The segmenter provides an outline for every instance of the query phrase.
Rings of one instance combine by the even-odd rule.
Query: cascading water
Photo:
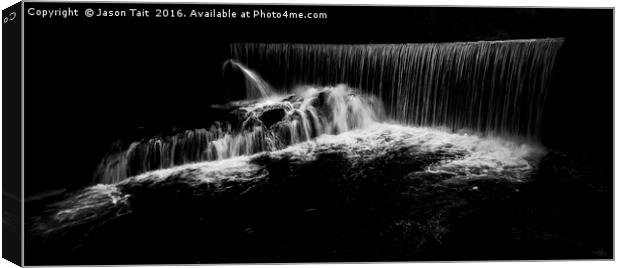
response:
[[[111,183],[119,181],[127,177],[151,170],[158,169],[200,160],[212,160],[206,152],[212,142],[226,137],[230,131],[230,124],[222,125],[218,123],[207,129],[202,129],[190,130],[167,137],[157,137],[131,143],[127,148],[120,148],[117,146],[101,161],[94,174],[94,181],[101,183]]]
[[[241,117],[238,129],[233,128],[230,124],[218,123],[207,129],[190,130],[168,137],[158,137],[131,143],[126,150],[117,150],[108,154],[99,165],[95,173],[95,181],[103,183],[113,183],[144,172],[193,162],[218,160],[261,152],[281,149],[293,144],[309,140],[323,134],[336,134],[367,126],[380,120],[383,116],[381,102],[372,97],[358,94],[343,84],[335,87],[317,88],[310,87],[298,89],[298,93],[291,95],[276,95],[256,100],[237,102],[235,112]],[[252,79],[260,79],[257,75]]]
[[[360,45],[232,44],[234,59],[224,62],[224,75],[235,89],[245,79],[244,91],[247,99],[215,106],[214,118],[222,121],[212,125],[133,141],[120,141],[100,163],[94,175],[96,184],[81,189],[46,192],[25,199],[24,230],[24,251],[39,265],[59,264],[299,262],[318,261],[360,261],[498,259],[534,259],[588,257],[611,258],[609,232],[603,232],[607,209],[613,196],[606,179],[611,176],[604,157],[549,150],[536,144],[548,84],[561,39],[435,44]],[[529,137],[516,141],[505,136]],[[271,86],[257,74],[265,75]]]
[[[243,74],[245,78],[246,84],[246,98],[249,99],[265,98],[272,94],[273,90],[269,84],[265,81],[257,74],[242,64],[232,59],[225,62],[223,66],[225,68],[230,65],[240,70]]]
[[[246,100],[230,103],[234,108],[232,112],[239,116],[239,122],[218,123],[207,129],[190,130],[167,137],[157,137],[132,143],[127,147],[110,152],[101,162],[94,175],[95,182],[114,183],[145,172],[194,162],[218,160],[280,149],[326,134],[337,134],[368,126],[388,118],[402,124],[438,128],[447,128],[451,131],[465,130],[491,136],[518,136],[535,140],[540,133],[539,127],[547,89],[556,56],[562,43],[561,39],[527,40],[433,44],[356,45],[270,44],[231,44],[233,59],[225,62],[223,68],[237,68],[246,79]],[[278,93],[256,73],[243,64],[257,69],[272,81],[278,82]]]
[[[421,126],[446,127],[453,131],[466,130],[474,132],[508,136],[518,136],[536,140],[540,134],[540,128],[547,90],[556,57],[562,44],[563,39],[530,39],[526,40],[491,41],[446,43],[345,45],[313,44],[280,44],[238,43],[230,45],[232,56],[258,72],[278,88],[293,88],[298,85],[311,85],[326,86],[343,83],[360,90],[364,93],[377,96],[386,104],[388,116],[402,123]]]
[[[131,252],[132,247],[173,250],[188,244],[177,251],[200,261],[222,262],[219,256],[246,256],[250,260],[278,261],[310,260],[323,251],[325,260],[331,258],[346,259],[352,251],[364,255],[377,249],[377,245],[395,245],[402,256],[431,249],[439,256],[455,245],[469,245],[463,235],[471,230],[477,236],[487,230],[518,230],[528,233],[542,225],[507,227],[501,224],[555,214],[531,206],[548,197],[549,188],[533,190],[540,178],[557,178],[562,181],[573,172],[562,171],[562,163],[544,156],[548,152],[534,141],[506,139],[506,135],[536,138],[554,59],[561,40],[547,39],[446,44],[363,45],[301,45],[233,44],[234,59],[223,63],[232,78],[245,78],[246,99],[212,107],[230,113],[208,128],[187,130],[168,136],[151,137],[117,146],[102,160],[95,173],[96,184],[63,196],[40,197],[41,215],[27,219],[31,241],[39,241],[51,249],[75,248],[74,257],[88,251],[100,257],[100,245],[130,244],[122,252]],[[315,251],[317,243],[336,246],[327,250]],[[164,242],[151,240],[154,234],[170,238]],[[526,202],[533,191],[542,194],[532,202]],[[274,89],[257,74],[266,74]],[[368,241],[368,248],[358,248],[359,241]],[[310,245],[289,252],[283,248]],[[397,257],[389,247],[386,259]],[[511,243],[524,237],[511,231],[517,239],[509,238]],[[538,237],[551,237],[544,228]],[[495,248],[495,234],[489,243]]]

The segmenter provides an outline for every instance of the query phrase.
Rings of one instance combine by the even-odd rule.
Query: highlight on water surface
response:
[[[446,127],[452,131],[463,129],[483,133],[492,133],[496,135],[524,137],[535,141],[540,137],[542,114],[547,96],[547,92],[556,58],[563,42],[561,38],[538,39],[443,43],[369,44],[295,44],[235,43],[230,45],[233,58],[259,73],[274,86],[280,88],[293,88],[298,85],[331,85],[343,83],[359,90],[363,93],[376,96],[384,102],[389,116],[401,123],[422,126]]]
[[[213,161],[262,152],[280,150],[292,145],[311,140],[324,134],[333,135],[364,128],[388,121],[398,124],[456,132],[461,130],[488,137],[520,137],[534,143],[540,131],[539,127],[555,58],[563,39],[535,39],[528,40],[489,41],[456,43],[340,45],[296,44],[258,44],[238,43],[230,45],[233,58],[224,62],[223,68],[233,68],[242,73],[245,80],[246,99],[227,104],[238,117],[238,122],[218,122],[208,128],[188,130],[169,136],[160,136],[131,143],[127,148],[117,148],[104,157],[94,174],[95,182],[112,183],[149,171],[203,161]],[[262,77],[277,82],[274,88]],[[247,66],[260,70],[260,75]]]
[[[101,162],[95,173],[95,182],[112,183],[143,172],[194,162],[219,160],[266,151],[282,149],[290,145],[309,140],[323,134],[337,134],[354,129],[367,127],[383,118],[383,107],[380,101],[372,96],[365,96],[343,85],[333,87],[317,88],[311,87],[299,88],[297,94],[271,96],[264,98],[233,103],[236,107],[233,112],[239,115],[239,122],[217,123],[207,129],[187,130],[172,136],[158,137],[131,143],[128,148],[110,152]]]

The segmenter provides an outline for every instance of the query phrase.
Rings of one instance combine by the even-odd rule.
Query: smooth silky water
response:
[[[75,226],[94,225],[131,214],[134,209],[132,197],[144,189],[185,185],[183,189],[195,189],[191,195],[202,196],[201,191],[225,191],[230,183],[269,182],[282,176],[291,180],[303,176],[303,167],[335,158],[324,167],[341,165],[331,172],[350,181],[343,185],[361,183],[360,178],[372,179],[425,180],[435,183],[460,184],[464,182],[489,179],[517,183],[526,182],[546,150],[540,143],[542,113],[545,103],[554,63],[562,43],[561,39],[521,40],[468,42],[457,43],[339,45],[311,44],[269,44],[237,43],[230,46],[232,58],[223,64],[223,68],[241,73],[245,79],[246,99],[233,101],[223,106],[239,119],[235,122],[222,121],[202,129],[190,129],[168,136],[147,137],[129,143],[127,147],[110,151],[101,161],[93,176],[95,184],[53,205],[55,211],[31,228],[43,234],[70,232]]]

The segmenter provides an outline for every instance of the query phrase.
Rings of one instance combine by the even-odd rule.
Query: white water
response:
[[[496,174],[531,168],[524,157],[532,152],[531,147],[524,145],[510,145],[498,138],[488,138],[494,135],[523,137],[531,141],[538,133],[547,86],[555,58],[562,41],[558,39],[436,44],[368,45],[325,45],[239,44],[233,45],[233,54],[239,59],[251,59],[256,52],[261,60],[252,65],[262,65],[275,70],[281,67],[282,63],[273,59],[286,59],[285,73],[291,69],[300,73],[284,74],[295,82],[303,82],[325,84],[353,81],[359,88],[351,88],[342,84],[335,86],[306,86],[282,91],[288,94],[279,94],[256,73],[237,60],[230,60],[224,63],[238,69],[245,77],[248,100],[232,103],[241,121],[215,124],[208,129],[188,130],[182,133],[133,142],[127,148],[111,152],[102,160],[95,173],[94,180],[101,183],[114,183],[145,172],[205,161],[214,161],[259,153],[276,151],[317,138],[337,139],[358,133],[372,137],[374,131],[384,130],[389,132],[381,135],[411,135],[390,147],[419,143],[424,149],[434,144],[448,151],[458,148],[468,152],[468,158],[429,167],[428,171],[463,176],[482,174]],[[379,139],[356,137],[366,142],[355,146],[383,148]],[[483,134],[486,138],[451,133],[464,129]],[[397,122],[386,128],[381,124],[389,117]],[[399,123],[417,127],[402,127],[401,132],[394,129]],[[384,109],[383,102],[390,106]]]
[[[540,147],[508,141],[498,137],[483,137],[472,135],[451,133],[438,129],[432,128],[404,126],[392,123],[376,123],[369,127],[350,131],[337,135],[324,135],[313,141],[291,146],[273,154],[290,154],[308,161],[312,161],[318,151],[324,152],[330,148],[344,148],[351,159],[357,159],[365,157],[378,157],[394,148],[412,148],[420,152],[435,152],[439,151],[456,154],[464,154],[464,156],[454,159],[444,160],[437,164],[429,166],[424,172],[451,174],[463,178],[468,178],[480,176],[492,176],[509,179],[520,180],[527,176],[534,169],[538,159],[546,152]]]
[[[293,152],[299,157],[312,158],[312,148],[330,146],[347,147],[353,155],[357,152],[380,154],[390,148],[401,146],[416,146],[417,150],[428,151],[464,152],[467,157],[444,162],[428,167],[427,172],[442,173],[466,177],[488,175],[520,179],[528,174],[542,150],[534,146],[507,141],[499,137],[456,134],[437,128],[406,126],[395,123],[386,123],[381,102],[375,98],[358,93],[343,85],[322,88],[310,87],[298,88],[295,95],[281,96],[276,95],[238,104],[245,115],[239,131],[233,131],[229,125],[219,124],[207,129],[190,130],[170,137],[163,137],[132,143],[127,150],[110,155],[103,160],[96,174],[100,183],[115,183],[129,177],[150,171],[175,167],[184,168],[184,164],[199,163],[203,170],[218,167],[199,162],[235,158],[239,161],[248,161],[239,157],[263,152]],[[275,110],[281,111],[284,115],[269,126],[261,120],[264,114]]]
[[[224,65],[230,64],[235,67],[242,71],[246,79],[246,96],[248,99],[263,98],[269,97],[272,93],[273,90],[271,86],[258,75],[258,74],[251,70],[241,63],[231,59],[224,63]]]
[[[376,96],[386,104],[386,112],[392,118],[403,124],[434,127],[446,127],[452,131],[466,130],[489,134],[518,136],[536,140],[541,133],[540,125],[556,57],[563,43],[561,38],[494,41],[439,43],[382,44],[341,44],[237,43],[231,45],[231,53],[234,58],[258,72],[278,88],[289,89],[297,85],[306,84],[325,86],[343,83],[355,88],[362,92]]]
[[[355,129],[364,128],[381,120],[383,115],[381,102],[370,96],[364,96],[343,85],[322,88],[306,87],[297,89],[297,95],[273,95],[253,101],[238,103],[238,109],[243,115],[240,130],[233,130],[229,124],[217,124],[208,129],[189,130],[169,137],[159,137],[132,143],[126,150],[111,153],[102,160],[95,174],[95,181],[105,183],[113,183],[144,172],[189,163],[224,159],[266,151],[272,151],[312,139],[323,134],[336,134]],[[266,113],[282,113],[274,118],[268,119]]]
[[[187,164],[145,172],[112,184],[100,184],[87,188],[78,194],[58,204],[62,209],[55,214],[55,219],[60,223],[58,229],[65,228],[70,225],[94,219],[103,211],[115,217],[131,212],[126,203],[129,197],[118,189],[126,185],[145,183],[149,185],[163,182],[172,178],[184,178],[173,182],[196,186],[200,184],[212,184],[218,186],[221,182],[229,180],[257,180],[266,178],[270,175],[264,167],[251,161],[256,157],[267,157],[276,159],[289,156],[293,162],[315,161],[320,154],[332,152],[344,153],[354,168],[364,168],[365,161],[378,158],[397,148],[413,150],[415,154],[427,152],[442,152],[460,157],[445,159],[430,165],[418,172],[422,173],[446,175],[445,180],[468,180],[478,178],[490,178],[520,181],[527,177],[536,167],[537,160],[544,154],[544,150],[538,147],[504,140],[500,138],[450,133],[439,129],[431,128],[404,126],[393,123],[372,122],[362,127],[337,134],[323,134],[311,140],[292,145],[280,150],[224,159]],[[56,229],[45,229],[44,232],[50,232]]]
[[[448,154],[463,155],[454,159],[446,159],[427,167],[423,172],[448,174],[461,179],[489,176],[513,180],[522,180],[534,169],[538,158],[544,154],[544,149],[539,147],[507,141],[500,138],[471,135],[456,134],[433,128],[411,127],[390,123],[373,123],[367,127],[337,134],[324,134],[315,139],[290,146],[280,150],[260,153],[265,154],[272,158],[277,158],[286,156],[299,161],[314,161],[320,153],[333,152],[344,152],[352,162],[363,162],[364,158],[378,158],[395,148],[410,148],[420,153],[441,151]],[[145,180],[163,180],[176,174],[191,173],[193,178],[204,183],[213,183],[223,180],[239,180],[256,179],[257,173],[262,167],[251,162],[253,156],[239,156],[226,159],[189,164],[147,172],[120,182],[122,184]]]

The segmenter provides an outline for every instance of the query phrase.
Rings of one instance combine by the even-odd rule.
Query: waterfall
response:
[[[114,183],[129,177],[149,171],[193,162],[218,160],[261,152],[279,150],[293,144],[303,142],[324,134],[338,134],[353,129],[366,127],[383,119],[383,107],[379,101],[371,96],[365,96],[343,85],[333,87],[317,88],[311,87],[299,88],[295,94],[287,95],[275,95],[265,98],[234,103],[238,107],[232,112],[239,115],[240,121],[235,128],[229,123],[217,123],[207,129],[188,130],[174,135],[151,138],[131,143],[127,148],[117,147],[109,153],[100,163],[94,174],[94,181],[98,183]]]
[[[98,166],[94,175],[94,181],[100,183],[111,183],[116,182],[128,177],[148,171],[201,160],[214,160],[206,152],[212,142],[216,141],[225,137],[230,130],[230,125],[224,125],[217,123],[207,129],[203,129],[187,130],[181,133],[166,137],[156,137],[133,142],[126,149],[117,144],[103,159]]]
[[[270,85],[265,81],[256,73],[237,61],[231,59],[226,61],[223,65],[225,69],[228,65],[230,65],[240,70],[243,74],[245,78],[246,82],[246,98],[251,99],[262,98],[267,97],[272,94],[272,89]]]
[[[364,93],[379,96],[386,105],[388,115],[401,123],[420,126],[443,127],[455,131],[464,130],[479,133],[507,136],[517,136],[535,140],[539,138],[542,115],[554,62],[562,43],[563,39],[529,39],[525,40],[491,41],[445,43],[344,45],[340,44],[283,44],[237,43],[231,45],[231,53],[234,58],[255,70],[278,88],[293,88],[298,85],[328,86],[343,83],[360,90]]]
[[[447,129],[453,132],[464,130],[485,135],[516,136],[534,140],[539,136],[543,110],[554,62],[562,43],[562,39],[541,39],[536,40],[486,41],[480,42],[368,45],[270,44],[241,43],[230,45],[234,59],[224,62],[224,68],[234,67],[242,73],[246,81],[246,100],[230,103],[231,113],[237,115],[238,122],[219,122],[207,128],[188,130],[169,136],[160,136],[132,142],[127,146],[117,146],[104,157],[95,171],[94,180],[100,183],[114,183],[129,177],[150,171],[194,162],[218,160],[267,151],[279,150],[327,134],[336,134],[370,126],[387,118],[402,124]],[[258,73],[277,86],[276,92]]]

